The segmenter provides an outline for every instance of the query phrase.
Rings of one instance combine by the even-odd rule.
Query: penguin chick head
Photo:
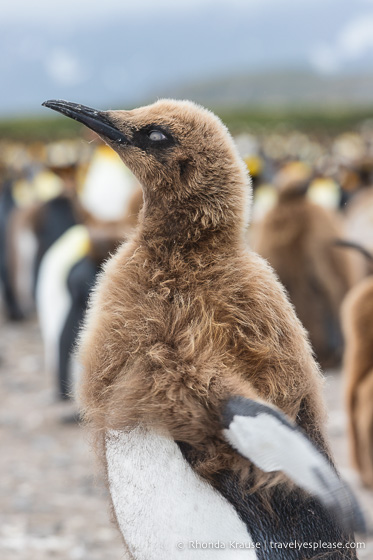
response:
[[[169,218],[173,215],[182,222],[187,213],[193,223],[199,222],[206,227],[220,227],[225,223],[242,225],[247,216],[247,210],[251,195],[246,168],[238,154],[230,134],[219,118],[209,111],[189,101],[159,100],[154,104],[128,111],[98,111],[84,106],[62,101],[48,101],[43,104],[81,122],[99,134],[119,155],[143,186],[145,206],[166,210]]]

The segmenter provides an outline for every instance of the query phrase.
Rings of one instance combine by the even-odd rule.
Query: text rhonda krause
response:
[[[196,541],[188,541],[188,548],[193,549],[257,549],[262,548],[261,543],[254,543],[250,541],[246,542],[240,542],[232,540],[228,542],[216,541],[212,542]]]

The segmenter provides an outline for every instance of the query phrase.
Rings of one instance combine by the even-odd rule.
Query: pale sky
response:
[[[199,8],[211,7],[212,14],[222,5],[229,6],[233,11],[252,10],[253,14],[264,11],[270,12],[271,6],[283,6],[284,11],[288,11],[291,18],[291,5],[295,0],[101,0],[32,0],[12,0],[1,5],[1,23],[43,24],[51,27],[99,21],[116,17],[127,18],[151,18],[152,13],[172,13],[198,12]],[[324,73],[332,73],[339,70],[346,60],[351,60],[373,49],[373,0],[355,0],[355,6],[361,5],[361,14],[346,23],[337,35],[331,35],[327,41],[321,43],[316,40],[309,54],[309,60],[315,69]],[[82,70],[68,55],[68,48],[51,51],[48,69],[58,81],[59,74],[63,74],[73,81],[76,74],[83,78]],[[340,11],[349,0],[301,0],[303,7],[308,4],[319,5],[321,12],[324,5],[334,6]]]
[[[293,3],[299,1],[304,5],[310,4],[317,5],[333,4],[339,9],[343,9],[343,4],[348,0],[99,0],[13,0],[7,2],[3,1],[1,8],[1,23],[26,21],[27,22],[47,22],[52,25],[67,21],[94,20],[104,19],[116,15],[148,15],[154,12],[171,11],[175,12],[196,10],[200,7],[211,6],[212,12],[220,5],[227,5],[233,9],[250,8],[256,12],[266,10],[272,6],[283,5],[284,9],[289,9]],[[355,4],[368,5],[373,5],[373,0],[355,0]]]
[[[314,67],[318,70],[324,73],[331,73],[340,70],[344,63],[358,59],[361,56],[373,51],[373,11],[363,16],[359,16],[347,23],[335,37],[330,37],[330,41],[323,43],[316,43],[313,49],[310,53],[310,59]]]
[[[171,85],[264,69],[306,68],[328,75],[359,69],[373,73],[373,0],[99,0],[3,0],[0,12],[0,71],[5,88],[0,89],[0,113],[37,107],[40,98],[63,96],[106,104],[106,99],[121,100],[157,95]]]

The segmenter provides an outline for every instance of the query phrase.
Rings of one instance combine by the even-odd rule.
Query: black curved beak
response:
[[[104,138],[120,144],[131,144],[130,140],[111,122],[106,112],[96,110],[86,106],[62,100],[49,100],[42,103],[42,105],[65,115],[83,124]]]

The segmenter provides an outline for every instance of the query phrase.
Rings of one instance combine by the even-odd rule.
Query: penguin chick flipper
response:
[[[300,487],[319,500],[340,525],[348,532],[353,531],[365,533],[366,529],[363,515],[355,498],[349,488],[339,477],[334,468],[309,439],[289,418],[277,409],[257,401],[240,397],[232,397],[226,404],[223,411],[224,435],[227,440],[239,453],[265,472],[282,471]]]

